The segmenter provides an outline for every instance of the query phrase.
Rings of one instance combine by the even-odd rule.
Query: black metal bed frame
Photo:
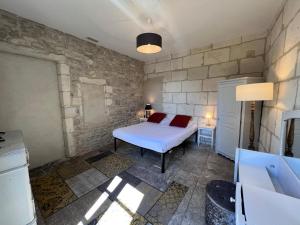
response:
[[[173,149],[178,146],[183,145],[183,155],[185,154],[186,140],[190,138],[191,136],[195,135],[195,142],[197,142],[198,132],[198,130],[192,134],[192,135],[187,138],[180,144],[167,151],[163,153],[160,153],[161,157],[161,173],[164,173],[165,171],[165,155],[171,151]],[[120,139],[114,137],[114,150],[116,153],[117,149],[117,140],[119,140],[130,144],[135,146],[140,147],[140,153],[142,158],[144,154],[144,148],[141,147],[130,143]],[[154,150],[148,149],[152,151]]]

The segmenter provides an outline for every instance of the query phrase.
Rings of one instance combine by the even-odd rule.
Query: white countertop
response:
[[[25,146],[23,140],[23,136],[21,131],[19,130],[15,130],[17,131],[6,131],[4,135],[0,135],[5,139],[5,142],[0,142],[0,172],[3,171],[7,170],[20,166],[22,166],[27,163],[27,160]]]

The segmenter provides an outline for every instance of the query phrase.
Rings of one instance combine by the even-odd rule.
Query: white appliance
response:
[[[0,225],[36,225],[35,207],[30,184],[28,168],[28,155],[23,141],[22,132],[20,131],[9,131],[4,134],[0,134],[1,139],[5,140],[0,142]]]
[[[263,78],[259,77],[246,77],[242,78],[225,80],[218,82],[218,98],[217,115],[216,138],[216,152],[225,156],[233,160],[235,155],[235,151],[237,147],[243,148],[247,148],[249,143],[250,119],[250,110],[251,102],[240,102],[236,101],[236,86],[244,84],[256,83],[263,82]],[[256,106],[254,126],[255,126],[255,138],[254,142],[257,148],[260,121],[261,109],[261,105],[257,102]]]
[[[236,191],[235,204],[236,225],[300,225],[300,220],[299,212],[300,206],[300,159],[265,153],[240,149],[236,149],[235,172]]]

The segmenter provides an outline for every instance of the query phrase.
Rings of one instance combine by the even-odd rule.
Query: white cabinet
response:
[[[23,140],[21,131],[9,131],[2,135],[5,141],[0,143],[0,204],[0,225],[36,225],[34,201],[33,200],[30,183],[28,169],[28,157]]]
[[[250,119],[250,102],[237,102],[235,95],[236,86],[244,84],[255,83],[263,82],[263,78],[259,77],[247,77],[243,78],[220,81],[218,84],[218,97],[217,118],[216,141],[216,152],[221,154],[231,159],[234,159],[235,153],[236,147],[247,148],[249,143]],[[255,145],[257,148],[259,129],[261,109],[261,105],[258,101],[256,104],[255,121],[254,120],[255,128]]]

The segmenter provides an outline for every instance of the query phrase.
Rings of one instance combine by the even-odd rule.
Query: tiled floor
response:
[[[117,153],[109,152],[113,148],[104,149],[81,156],[62,163],[44,167],[31,171],[31,181],[36,203],[39,225],[96,225],[112,224],[121,225],[128,225],[132,224],[141,225],[199,225],[204,224],[205,192],[205,186],[210,180],[217,179],[232,180],[233,170],[233,163],[226,159],[203,147],[198,148],[194,143],[188,143],[185,156],[181,153],[183,148],[179,147],[166,156],[166,170],[165,174],[160,174],[160,155],[151,151],[145,151],[144,157],[140,156],[139,148],[123,143],[118,148]]]

